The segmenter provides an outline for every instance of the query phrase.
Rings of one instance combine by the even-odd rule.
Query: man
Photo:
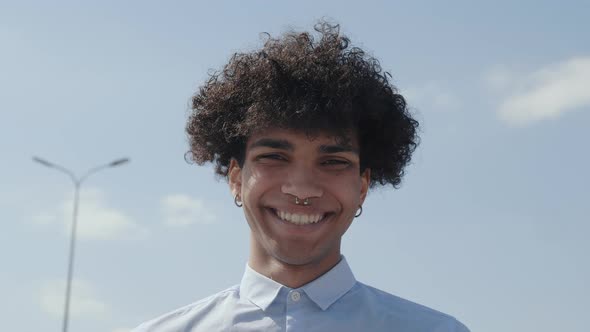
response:
[[[217,173],[227,179],[236,205],[241,208],[250,227],[250,254],[245,273],[240,284],[207,298],[143,324],[133,331],[141,332],[206,331],[388,331],[411,332],[464,332],[469,330],[452,317],[357,282],[340,250],[342,237],[354,219],[362,214],[362,205],[370,188],[381,185],[399,186],[404,169],[418,143],[417,130],[418,124],[409,113],[404,99],[389,82],[387,73],[382,72],[378,62],[358,48],[350,47],[348,38],[340,35],[338,27],[322,22],[316,25],[317,39],[307,33],[288,33],[276,39],[269,37],[262,49],[247,53],[235,54],[221,72],[213,75],[193,98],[192,113],[186,126],[191,148],[190,157],[199,164],[214,162]]]

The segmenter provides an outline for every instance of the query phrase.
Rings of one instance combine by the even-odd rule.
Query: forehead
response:
[[[313,133],[309,133],[304,131],[291,129],[272,128],[255,131],[249,137],[246,143],[246,150],[264,146],[285,149],[294,149],[300,147],[308,147],[313,146],[329,148],[336,148],[358,152],[358,140],[356,136],[351,133],[340,135],[325,131],[321,131]]]

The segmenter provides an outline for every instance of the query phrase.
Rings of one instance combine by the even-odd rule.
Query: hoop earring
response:
[[[355,218],[358,218],[361,214],[362,216],[363,209],[361,204],[359,207],[359,211],[357,211],[356,215],[355,213]]]
[[[236,206],[241,208],[243,205],[243,203],[242,202],[238,202],[238,198],[239,196],[237,193],[234,198],[234,203]]]

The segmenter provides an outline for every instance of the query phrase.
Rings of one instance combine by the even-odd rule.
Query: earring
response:
[[[362,214],[363,210],[362,205],[361,206],[360,204],[359,209],[356,214],[355,217],[356,218],[360,216]]]
[[[242,207],[243,205],[243,203],[238,201],[239,194],[236,194],[234,198],[234,204],[238,207]]]

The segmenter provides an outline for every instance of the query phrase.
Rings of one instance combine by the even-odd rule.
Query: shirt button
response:
[[[291,293],[291,297],[292,301],[297,302],[300,300],[301,296],[301,295],[298,291],[294,291]]]

